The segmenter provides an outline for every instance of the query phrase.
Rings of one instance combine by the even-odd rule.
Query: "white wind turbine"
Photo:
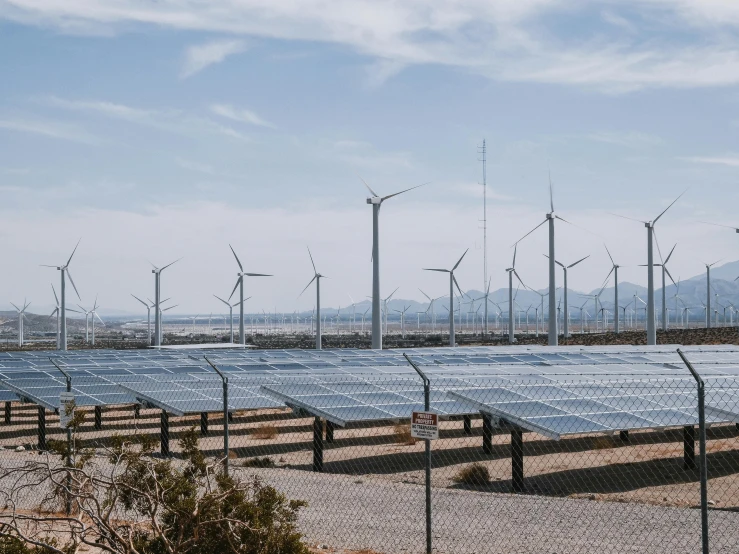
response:
[[[564,338],[570,338],[569,327],[569,316],[568,293],[568,270],[572,268],[590,257],[589,255],[567,266],[556,260],[554,262],[563,269],[564,277],[564,317],[563,324]]]
[[[314,271],[314,276],[309,282],[300,294],[298,298],[303,294],[314,281],[316,282],[316,346],[316,350],[322,350],[321,315],[320,292],[320,279],[325,277],[317,271],[312,255],[309,248],[307,248]]]
[[[26,309],[30,306],[30,302],[26,302],[24,298],[23,308],[20,308],[11,302],[11,304],[16,310],[18,314],[18,346],[22,347],[24,343],[24,323],[25,313]]]
[[[92,346],[95,346],[95,317],[97,317],[101,324],[105,326],[104,322],[97,312],[97,310],[99,307],[97,303],[97,295],[92,309],[91,312],[90,310],[92,323],[91,328],[91,337],[92,341],[91,342]]]
[[[722,260],[719,260],[715,262],[710,264],[703,262],[706,267],[707,287],[707,296],[706,305],[707,313],[711,315],[711,282],[710,271],[712,267]],[[711,328],[711,318],[710,316],[706,318],[706,328]]]
[[[90,311],[86,310],[80,305],[78,303],[78,307],[80,307],[81,313],[83,313],[85,317],[85,343],[89,345],[89,317]]]
[[[614,274],[614,306],[618,308],[619,304],[618,287],[618,271],[620,267],[613,259],[609,250],[604,243],[604,247],[606,248],[610,261],[611,259],[612,266],[611,270],[607,276],[605,281],[607,281],[611,274]],[[620,330],[620,321],[618,309],[615,310],[614,321],[614,328],[615,334],[619,334]]]
[[[513,294],[513,276],[514,274],[523,287],[528,288],[523,282],[515,269],[515,265],[517,253],[517,243],[514,247],[513,265],[505,270],[508,274],[509,280],[509,298],[508,302],[509,306],[509,343],[515,343],[515,330],[514,307],[514,300],[515,298]]]
[[[226,305],[229,309],[230,333],[230,342],[233,343],[234,341],[234,335],[233,314],[233,307],[237,306],[240,302],[236,302],[233,304],[231,304],[227,301],[221,298],[216,295],[212,295]],[[249,297],[244,300],[245,301],[249,300],[252,297]]]
[[[55,298],[56,304],[55,308],[50,315],[50,317],[56,316],[56,347],[58,351],[61,347],[61,309],[60,302],[52,283],[51,287]],[[67,307],[67,311],[78,313],[78,311]]]
[[[454,307],[454,286],[456,285],[461,296],[464,296],[458,284],[454,275],[454,272],[460,264],[462,260],[465,256],[469,249],[467,249],[456,263],[451,270],[445,269],[424,268],[424,270],[431,271],[448,273],[450,277],[450,304],[449,308],[450,342],[451,347],[455,347]]]
[[[166,269],[181,260],[180,258],[160,268],[157,267],[150,263],[152,266],[152,272],[155,276],[155,299],[154,303],[155,313],[155,333],[154,346],[160,346],[161,344],[163,334],[162,329],[162,322],[161,295],[161,273]]]
[[[622,218],[643,223],[647,229],[647,237],[648,241],[647,248],[647,253],[648,259],[647,263],[648,277],[648,294],[646,314],[647,345],[656,345],[655,307],[654,288],[654,280],[653,269],[654,265],[653,252],[653,247],[654,227],[659,220],[687,191],[687,189],[682,193],[662,212],[652,221],[644,221],[624,216],[612,214]]]
[[[436,298],[432,298],[419,288],[418,290],[429,300],[429,307],[427,308],[427,312],[430,311],[431,323],[432,329],[432,333],[435,333],[436,316],[435,311],[434,305],[436,301],[444,298],[441,296]]]
[[[405,315],[407,311],[410,307],[410,305],[408,305],[402,310],[392,310],[400,314],[401,330],[401,336],[404,340],[405,336],[405,329],[404,325],[405,321]]]
[[[131,294],[131,296],[144,305],[147,310],[147,323],[148,341],[148,345],[151,346],[152,344],[151,315],[151,308],[155,306],[150,300],[149,303],[144,301],[135,295]],[[166,299],[168,300],[161,301],[161,304],[165,302],[170,299]]]
[[[268,277],[273,275],[254,273],[248,273],[244,272],[243,267],[232,246],[228,244],[236,260],[240,270],[237,274],[238,279],[232,292],[229,298],[229,302],[238,287],[239,289],[239,324],[240,344],[245,345],[244,318],[244,277]]]
[[[55,268],[61,272],[61,287],[60,292],[61,296],[60,309],[61,328],[60,335],[60,344],[59,349],[66,351],[67,347],[66,316],[66,277],[68,276],[71,283],[79,299],[82,300],[75,285],[69,270],[69,265],[81,240],[80,239],[75,247],[66,264],[61,266],[49,265],[43,265],[43,267],[50,267]]]
[[[362,180],[372,196],[366,200],[367,204],[372,205],[373,211],[373,248],[372,252],[373,270],[372,309],[372,349],[382,350],[381,300],[380,293],[380,275],[379,262],[380,258],[379,247],[379,214],[382,203],[391,198],[425,185],[424,184],[415,186],[387,196],[381,197],[374,192],[364,180]]]
[[[555,218],[568,223],[565,219],[554,213],[553,198],[553,188],[550,174],[549,179],[550,205],[550,212],[546,214],[545,220],[535,227],[520,239],[516,244],[531,234],[540,227],[548,222],[549,234],[549,309],[548,342],[548,346],[558,346],[557,309],[555,294],[556,287],[555,244]]]
[[[666,297],[666,276],[668,276],[674,285],[676,283],[667,268],[667,264],[671,257],[677,245],[675,244],[666,259],[662,260],[662,263],[658,264],[653,264],[657,267],[661,267],[662,285],[662,330],[666,332],[668,325],[668,319]],[[661,253],[655,232],[655,241],[661,259]]]

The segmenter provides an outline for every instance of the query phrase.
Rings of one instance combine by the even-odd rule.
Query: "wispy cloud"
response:
[[[187,78],[192,76],[209,66],[223,61],[229,56],[243,52],[246,48],[246,43],[242,40],[217,40],[208,43],[192,46],[187,49],[184,64],[181,73],[181,78]]]
[[[636,147],[655,146],[663,143],[663,140],[657,136],[639,132],[599,132],[586,136],[590,140],[615,145],[630,147]]]
[[[271,123],[263,119],[254,112],[246,109],[240,108],[225,104],[212,104],[209,108],[211,112],[218,116],[238,122],[258,126],[273,128],[276,127]]]
[[[729,156],[711,157],[684,157],[678,158],[684,161],[695,163],[710,164],[721,165],[733,167],[739,167],[739,155],[727,155]]]
[[[49,138],[89,144],[95,144],[98,140],[94,136],[85,130],[76,126],[63,122],[34,118],[20,117],[18,118],[0,118],[0,129],[43,136]]]

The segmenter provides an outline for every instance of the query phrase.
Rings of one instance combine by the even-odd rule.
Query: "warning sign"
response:
[[[411,430],[411,436],[419,439],[434,440],[439,438],[438,423],[438,416],[436,413],[428,412],[414,412],[412,413]]]
[[[66,429],[74,415],[75,401],[74,394],[70,392],[62,392],[60,395],[60,408],[59,412],[60,416],[60,425],[62,429]]]

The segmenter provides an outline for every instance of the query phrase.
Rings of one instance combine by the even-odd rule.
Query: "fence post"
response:
[[[432,550],[432,518],[431,495],[431,439],[425,439],[425,493],[426,515],[426,554],[431,554]],[[421,369],[404,353],[406,359],[423,380],[424,390],[424,408],[426,412],[430,411],[430,381]]]
[[[708,477],[707,466],[706,443],[705,402],[705,383],[682,351],[679,348],[677,351],[691,373],[697,384],[699,423],[699,445],[700,467],[700,486],[701,508],[702,548],[702,554],[709,554],[708,508],[707,491],[707,481]]]
[[[222,380],[223,394],[224,435],[224,473],[227,477],[229,474],[229,458],[230,454],[229,449],[229,427],[230,415],[228,407],[228,379],[205,355],[204,358],[207,362],[217,373]]]
[[[66,463],[68,468],[72,468],[72,429],[68,424],[66,429],[67,441],[67,450]],[[71,500],[70,496],[71,492],[71,473],[68,473],[66,479],[67,492],[65,502],[65,512],[68,517],[71,512]],[[50,362],[62,373],[66,381],[66,392],[69,393],[72,391],[72,383],[71,376],[64,370],[51,358],[49,358]],[[62,405],[59,410],[63,409]],[[63,417],[61,413],[59,417]]]

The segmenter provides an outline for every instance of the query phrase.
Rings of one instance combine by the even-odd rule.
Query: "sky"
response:
[[[652,220],[687,188],[687,192],[656,225],[662,253],[678,243],[669,268],[674,278],[698,275],[706,262],[739,259],[739,236],[730,229],[707,225],[702,221],[738,226],[739,176],[739,3],[729,0],[629,0],[366,1],[164,0],[0,0],[0,310],[27,298],[39,309],[53,305],[51,282],[58,288],[59,272],[39,264],[62,264],[81,240],[70,269],[85,307],[95,300],[106,309],[141,311],[131,295],[153,295],[152,266],[183,259],[163,273],[162,290],[185,313],[215,312],[234,287],[237,269],[230,243],[248,271],[275,275],[247,280],[248,310],[305,311],[313,306],[314,289],[299,295],[313,275],[308,246],[322,275],[322,304],[342,307],[371,294],[371,212],[363,179],[382,196],[424,183],[429,184],[386,201],[380,214],[382,297],[399,287],[396,297],[420,300],[448,293],[448,278],[422,268],[451,266],[469,249],[456,274],[462,289],[483,289],[483,195],[480,147],[484,138],[487,148],[488,273],[492,289],[505,287],[514,243],[542,221],[549,210],[550,173],[556,214],[557,259],[567,264],[591,255],[569,273],[570,288],[587,291],[600,287],[611,266],[604,244],[622,267],[621,279],[645,285],[646,231],[643,224],[610,214]],[[544,288],[547,282],[546,225],[518,244],[516,269],[529,287]]]

